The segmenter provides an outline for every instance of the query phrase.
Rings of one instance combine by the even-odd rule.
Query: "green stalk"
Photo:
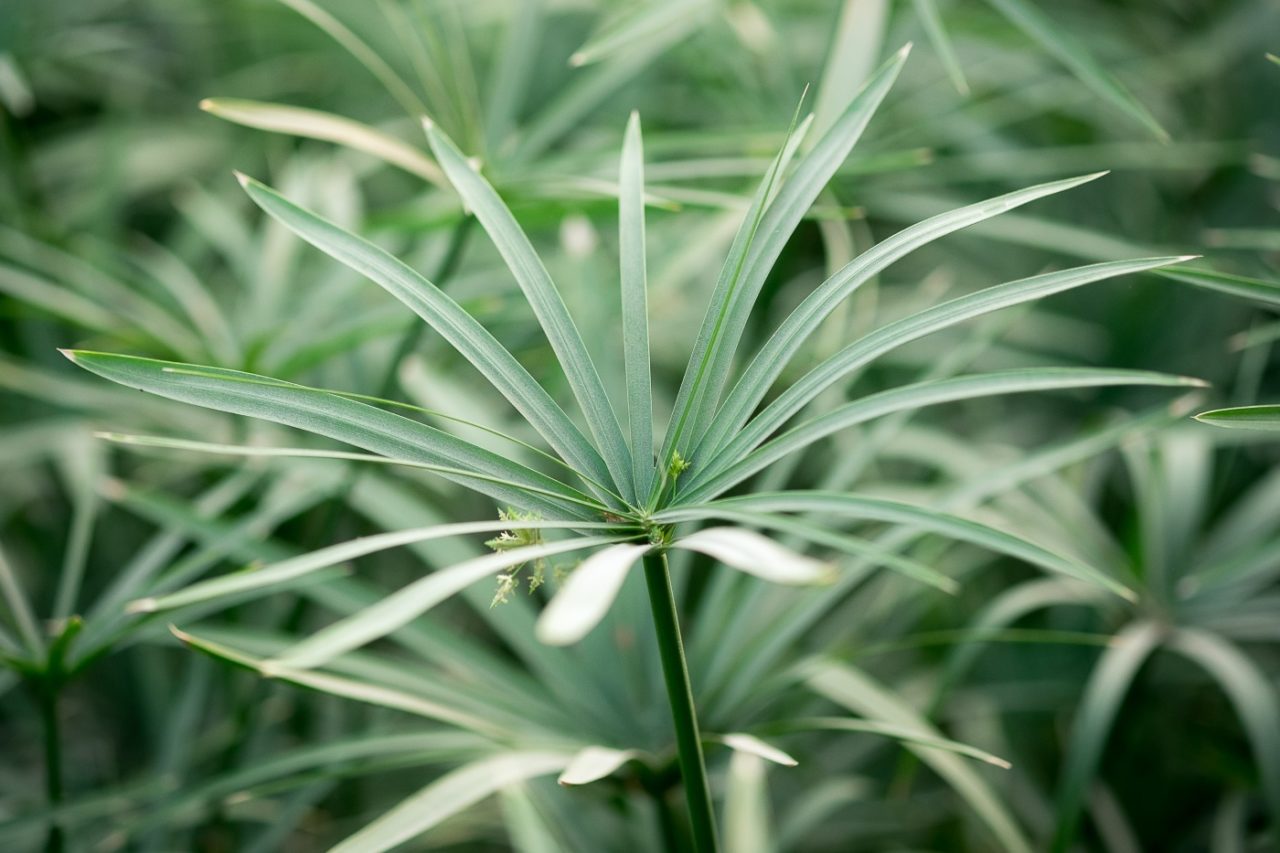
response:
[[[679,763],[686,793],[695,853],[715,853],[719,849],[709,786],[684,649],[679,626],[678,615],[665,555],[650,554],[643,558],[646,581],[666,686],[673,717]]]
[[[43,727],[47,800],[50,807],[55,809],[61,804],[63,796],[61,737],[58,702],[60,687],[60,675],[50,672],[45,681],[37,685]],[[59,817],[51,817],[45,844],[45,853],[62,853],[65,849],[65,836]]]

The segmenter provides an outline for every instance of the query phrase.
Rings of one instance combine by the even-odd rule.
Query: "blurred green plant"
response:
[[[941,215],[904,231],[851,262],[806,298],[772,335],[729,390],[732,361],[760,288],[789,237],[862,133],[906,58],[905,50],[878,71],[819,140],[797,156],[811,120],[800,122],[776,158],[743,221],[710,302],[665,438],[654,459],[645,278],[642,157],[638,119],[629,125],[620,174],[620,250],[629,443],[624,436],[595,366],[547,271],[501,199],[448,137],[430,121],[424,126],[436,161],[496,245],[551,343],[587,424],[589,439],[493,336],[431,282],[383,251],[249,179],[241,180],[253,201],[312,244],[384,287],[418,314],[480,371],[539,433],[558,458],[547,458],[577,483],[528,468],[461,439],[357,399],[243,372],[85,351],[66,353],[78,365],[121,384],[206,407],[295,426],[362,447],[396,464],[412,464],[540,518],[442,526],[357,540],[251,573],[221,578],[163,598],[137,600],[132,608],[145,613],[234,593],[260,592],[355,556],[398,545],[472,532],[531,529],[576,533],[569,538],[503,549],[432,574],[259,663],[237,658],[267,675],[306,681],[311,671],[395,630],[476,581],[531,560],[596,548],[572,574],[539,618],[537,635],[559,645],[580,640],[607,612],[633,563],[643,563],[696,850],[715,850],[718,845],[699,728],[665,555],[670,549],[697,550],[728,566],[780,583],[814,583],[829,577],[829,569],[748,529],[762,526],[848,553],[866,555],[866,544],[788,519],[789,513],[808,512],[909,524],[993,548],[1127,597],[1123,583],[1016,536],[943,511],[859,495],[816,491],[761,492],[718,498],[752,474],[832,433],[879,416],[941,402],[1039,390],[1125,384],[1188,386],[1196,380],[1135,371],[1047,368],[972,375],[910,385],[861,398],[771,437],[824,390],[888,350],[966,320],[1090,282],[1185,261],[1176,257],[1105,263],[1015,281],[942,303],[880,328],[821,362],[752,417],[781,371],[840,302],[878,271],[921,244],[1029,201],[1076,186],[1088,178],[1043,185]],[[346,841],[351,849],[385,849],[432,826],[444,814],[424,804],[442,797],[443,779]],[[572,768],[594,752],[554,753],[504,759],[512,774],[474,773],[487,784]],[[303,450],[239,447],[133,436],[131,442],[221,453],[303,455]],[[713,521],[736,524],[681,534],[684,525]],[[188,637],[188,641],[227,658],[238,654]],[[313,451],[306,454],[359,459],[357,454]]]

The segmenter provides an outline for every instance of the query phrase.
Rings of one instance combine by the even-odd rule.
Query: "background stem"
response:
[[[60,687],[60,674],[50,672],[46,681],[37,686],[44,732],[44,744],[47,800],[50,807],[55,808],[61,803],[63,794],[61,747],[61,735],[58,702]],[[45,846],[46,853],[61,853],[65,848],[65,836],[58,817],[53,817],[50,821]]]
[[[696,853],[715,853],[718,849],[714,815],[697,719],[675,602],[665,555],[651,555],[644,557],[644,568],[649,597],[667,691],[672,711],[678,755],[690,816],[694,846]]]

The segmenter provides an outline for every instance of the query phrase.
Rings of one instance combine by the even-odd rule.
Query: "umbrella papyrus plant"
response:
[[[511,511],[501,521],[455,524],[387,533],[340,544],[254,571],[213,579],[170,595],[134,602],[135,611],[156,611],[229,595],[263,592],[327,567],[384,549],[444,537],[508,531],[497,551],[435,572],[306,638],[261,665],[266,674],[307,672],[394,631],[468,586],[519,566],[565,553],[583,558],[542,614],[536,633],[545,643],[572,644],[600,622],[632,567],[643,566],[674,725],[695,846],[700,852],[717,848],[711,797],[666,554],[674,548],[695,551],[773,583],[819,584],[835,571],[829,564],[782,546],[757,530],[774,530],[834,553],[867,556],[867,543],[792,516],[900,524],[973,543],[1123,595],[1128,589],[1099,571],[1019,536],[954,514],[884,498],[821,491],[729,492],[777,460],[803,450],[828,435],[878,417],[934,404],[1000,394],[1119,385],[1186,386],[1196,380],[1130,370],[1037,368],[952,377],[886,390],[810,415],[810,404],[825,391],[898,346],[985,314],[1101,280],[1177,263],[1186,258],[1166,257],[1099,263],[991,286],[896,320],[845,345],[783,389],[776,382],[825,319],[866,281],[917,247],[1013,208],[1094,179],[1096,175],[1042,184],[945,213],[904,229],[856,258],[809,294],[739,371],[734,366],[758,296],[786,242],[858,140],[907,58],[905,48],[879,70],[818,140],[804,140],[810,121],[796,122],[751,202],[717,280],[664,436],[655,442],[646,296],[644,181],[640,121],[633,115],[626,131],[620,166],[619,233],[626,413],[619,417],[566,305],[526,234],[492,186],[444,133],[427,121],[424,129],[439,168],[497,247],[550,344],[569,390],[584,427],[486,328],[433,283],[379,247],[302,208],[255,180],[240,177],[251,200],[302,238],[392,293],[482,373],[545,443],[538,470],[388,408],[388,401],[299,385],[244,372],[86,351],[66,353],[76,364],[118,383],[188,403],[292,426],[361,448],[365,453],[221,445],[137,436],[127,440],[197,451],[251,455],[315,455],[415,466],[487,496]],[[415,833],[411,813],[392,812],[399,841]],[[562,770],[564,761],[538,764],[539,774]]]

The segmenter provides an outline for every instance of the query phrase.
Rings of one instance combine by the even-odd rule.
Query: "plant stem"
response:
[[[58,709],[58,695],[60,691],[60,674],[48,673],[48,678],[37,686],[43,726],[47,798],[50,807],[55,808],[62,802],[63,793],[60,723]],[[45,853],[61,853],[65,848],[65,836],[57,817],[51,817],[45,845]]]
[[[680,629],[677,610],[665,555],[649,555],[643,558],[646,581],[667,691],[672,711],[680,769],[683,779],[696,853],[716,853],[718,849],[714,816],[698,724]]]

